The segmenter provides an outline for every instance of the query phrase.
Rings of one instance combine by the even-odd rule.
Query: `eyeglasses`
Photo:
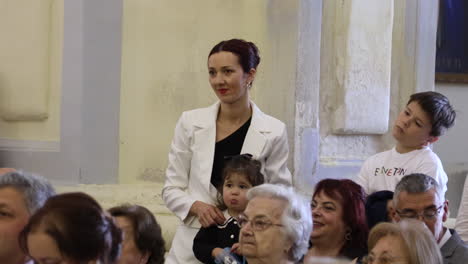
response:
[[[262,231],[267,229],[272,226],[278,226],[282,227],[284,225],[280,224],[276,224],[263,217],[257,217],[252,220],[249,220],[244,214],[240,214],[238,217],[238,223],[241,228],[244,228],[249,222],[251,227],[254,231]]]
[[[377,258],[374,256],[365,256],[362,261],[363,264],[375,264],[373,263],[388,264],[407,263],[404,257],[397,257],[386,255],[384,256],[380,256]]]
[[[224,156],[224,160],[243,159],[248,160],[252,160],[253,155],[248,153],[246,153],[244,154],[234,155]]]
[[[396,210],[396,213],[402,218],[413,219],[417,219],[421,216],[423,219],[428,220],[434,220],[436,217],[440,212],[440,211],[443,207],[443,205],[433,209],[426,209],[421,213],[417,213],[414,211],[400,212],[402,211]]]

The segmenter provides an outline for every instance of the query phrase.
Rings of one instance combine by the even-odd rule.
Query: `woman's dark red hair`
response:
[[[259,51],[257,47],[254,43],[246,41],[242,39],[231,39],[229,40],[222,41],[213,47],[209,54],[208,58],[213,54],[224,51],[226,52],[230,52],[236,55],[239,59],[239,63],[242,67],[244,72],[247,73],[252,69],[256,69],[260,61]]]
[[[323,192],[327,196],[340,202],[343,209],[342,219],[345,224],[351,231],[350,240],[346,240],[344,245],[339,254],[353,259],[362,253],[357,254],[360,249],[367,249],[367,240],[369,231],[366,218],[365,205],[366,194],[362,187],[351,180],[345,179],[324,179],[317,184],[313,197]]]

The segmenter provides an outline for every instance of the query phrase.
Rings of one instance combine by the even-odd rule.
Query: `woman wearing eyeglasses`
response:
[[[312,257],[342,257],[358,261],[367,254],[367,240],[368,230],[365,211],[365,192],[361,186],[348,179],[326,179],[319,182],[316,187],[313,195],[311,204],[313,220],[313,231],[310,238],[311,246],[305,258],[304,264]]]
[[[297,195],[292,188],[279,185],[263,184],[249,190],[247,194],[248,203],[244,213],[239,216],[239,223],[241,227],[238,252],[246,258],[249,264],[279,264],[296,263],[304,254],[307,251],[308,241],[312,227],[311,214],[309,205],[307,200]]]
[[[288,147],[285,123],[263,113],[250,99],[250,90],[255,77],[260,59],[257,47],[253,43],[238,39],[231,39],[219,43],[213,47],[208,56],[208,77],[210,85],[219,100],[213,106],[184,112],[177,123],[169,155],[169,164],[166,173],[166,180],[162,195],[167,207],[184,222],[177,229],[170,251],[166,259],[166,264],[179,263],[199,263],[192,252],[193,240],[201,226],[206,227],[216,224],[222,224],[226,220],[221,211],[215,206],[217,199],[217,190],[222,180],[222,169],[224,165],[224,157],[250,152],[261,164],[261,172],[265,177],[266,182],[291,185],[291,175],[287,167]]]
[[[427,227],[422,222],[411,219],[406,219],[398,223],[383,223],[379,224],[372,229],[369,236],[368,243],[370,253],[364,261],[365,264],[443,264],[440,250],[433,236]]]

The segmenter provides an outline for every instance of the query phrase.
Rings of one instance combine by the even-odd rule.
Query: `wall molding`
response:
[[[345,167],[357,167],[355,166],[361,167],[365,160],[359,159],[351,159],[332,157],[320,157],[319,160],[321,166],[330,167],[344,166]]]
[[[0,138],[0,151],[11,151],[34,152],[60,152],[60,141],[46,141],[28,140],[24,140],[4,138]]]

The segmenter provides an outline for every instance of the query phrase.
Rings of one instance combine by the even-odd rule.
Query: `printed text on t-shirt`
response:
[[[378,175],[389,176],[394,176],[396,175],[401,176],[406,174],[406,169],[402,168],[386,168],[382,166],[383,167],[377,168],[375,169],[374,176],[380,176]]]

